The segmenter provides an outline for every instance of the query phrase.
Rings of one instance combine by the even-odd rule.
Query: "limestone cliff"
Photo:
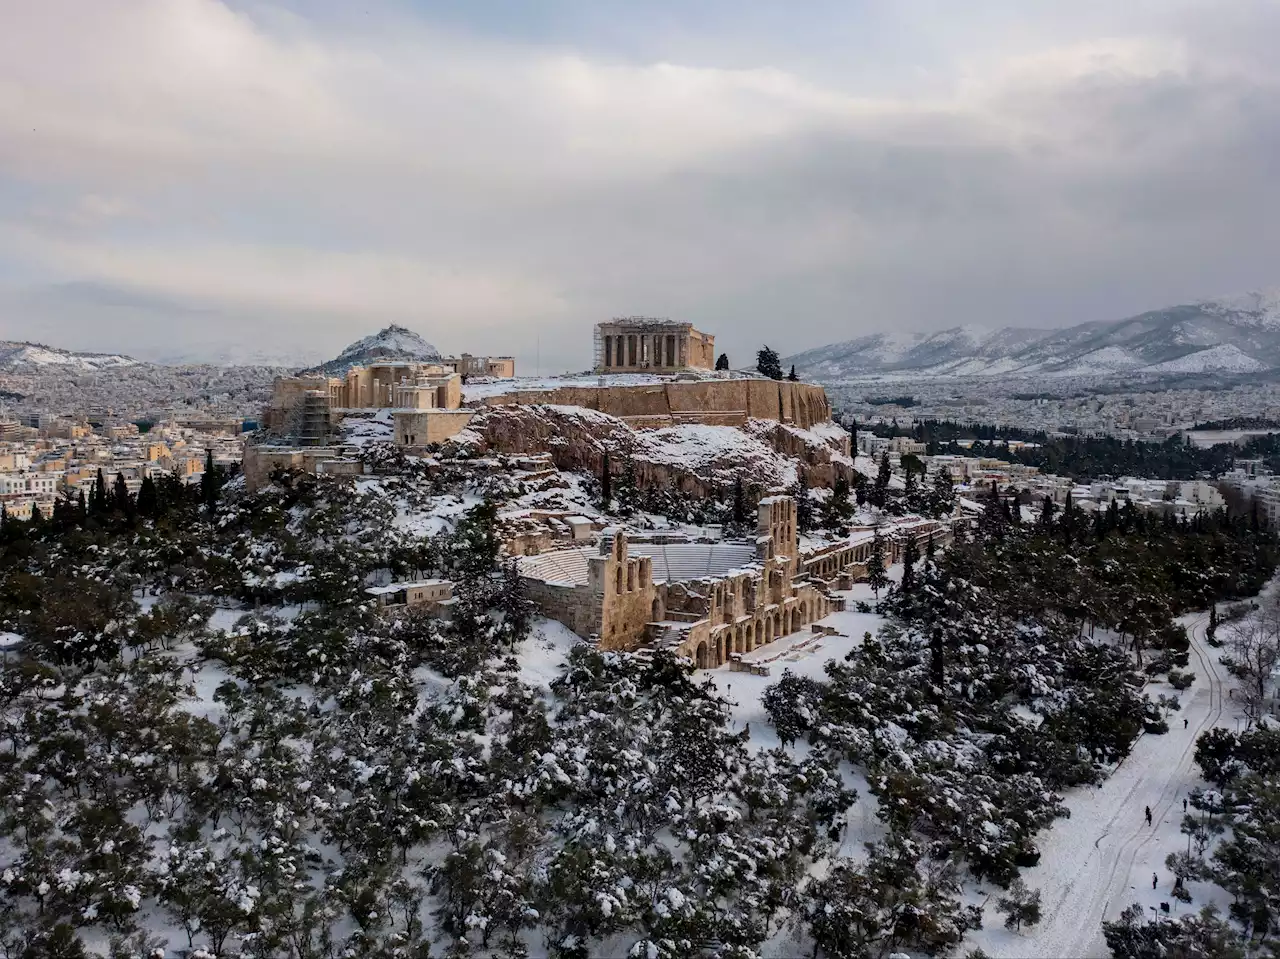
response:
[[[810,486],[829,487],[839,475],[852,479],[852,461],[848,455],[849,435],[828,422],[811,431],[769,420],[748,420],[740,427],[691,423],[639,430],[620,418],[579,406],[551,405],[495,406],[479,413],[459,440],[480,451],[512,454],[549,453],[560,469],[600,474],[605,451],[610,454],[613,472],[621,472],[628,459],[633,465],[637,484],[643,489],[653,487],[677,489],[699,497],[729,488],[739,476],[752,485],[768,488],[792,486],[801,472]]]

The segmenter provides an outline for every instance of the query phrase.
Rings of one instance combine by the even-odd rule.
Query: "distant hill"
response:
[[[1056,331],[1011,327],[992,329],[964,326],[933,333],[878,333],[810,350],[783,359],[784,367],[793,363],[806,378],[831,383],[852,377],[900,372],[928,376],[984,376],[1007,375],[1104,376],[1125,373],[1252,373],[1280,367],[1280,290],[1228,296],[1155,310],[1121,320],[1090,322]]]
[[[138,361],[128,356],[117,354],[107,354],[69,351],[36,343],[12,341],[0,341],[0,371],[14,373],[33,373],[55,368],[76,372],[90,372],[137,365]]]
[[[379,361],[432,362],[442,358],[438,350],[418,334],[398,325],[390,325],[377,333],[359,340],[349,345],[334,359],[314,368],[311,372],[320,372],[330,375],[342,375],[352,367]]]

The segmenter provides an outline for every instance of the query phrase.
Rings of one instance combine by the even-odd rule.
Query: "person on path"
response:
[[[1152,889],[1156,890],[1158,886],[1158,875],[1155,873],[1153,873],[1152,882]]]
[[[1188,801],[1185,797],[1182,802],[1184,811],[1184,813],[1186,813],[1188,804]]]
[[[1152,825],[1153,821],[1151,811],[1148,805],[1145,809],[1145,817],[1147,825]]]
[[[1189,722],[1188,718],[1184,718],[1184,730],[1188,728]]]

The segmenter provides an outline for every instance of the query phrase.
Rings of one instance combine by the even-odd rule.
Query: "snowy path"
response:
[[[1207,613],[1183,618],[1191,637],[1190,666],[1196,677],[1192,686],[1181,695],[1181,711],[1171,714],[1168,734],[1140,736],[1127,760],[1099,787],[1073,790],[1066,797],[1072,818],[1058,822],[1040,838],[1041,865],[1022,873],[1028,887],[1041,889],[1044,912],[1040,925],[1017,934],[1006,931],[993,907],[986,910],[987,929],[973,935],[972,942],[993,957],[1067,957],[1085,959],[1109,956],[1100,926],[1137,901],[1149,907],[1170,899],[1172,879],[1164,865],[1165,858],[1186,843],[1179,829],[1183,814],[1182,801],[1192,788],[1203,784],[1193,760],[1196,738],[1207,729],[1234,718],[1225,708],[1224,670],[1204,640]],[[1143,810],[1150,806],[1155,824],[1147,827]],[[1152,873],[1160,877],[1158,890],[1151,890]],[[997,894],[992,889],[991,907]]]

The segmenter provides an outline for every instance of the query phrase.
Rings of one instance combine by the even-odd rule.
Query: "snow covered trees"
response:
[[[774,380],[783,380],[783,373],[778,353],[765,344],[757,353],[757,372],[761,375]]]
[[[893,833],[885,842],[869,845],[866,862],[835,861],[826,877],[812,883],[804,893],[804,916],[815,947],[815,955],[824,959],[859,959],[907,950],[943,955],[958,944],[968,929],[981,927],[981,912],[975,907],[963,907],[958,903],[959,883],[950,865],[922,862],[921,851],[912,841]]]
[[[1039,890],[1030,890],[1020,878],[1013,881],[1006,896],[999,897],[996,908],[1006,916],[1005,923],[1006,928],[1019,932],[1024,925],[1032,926],[1037,924],[1041,917],[1041,895]]]
[[[880,534],[880,528],[876,526],[870,555],[866,564],[866,582],[872,589],[878,603],[880,591],[886,588],[889,584],[887,569],[884,538]]]

